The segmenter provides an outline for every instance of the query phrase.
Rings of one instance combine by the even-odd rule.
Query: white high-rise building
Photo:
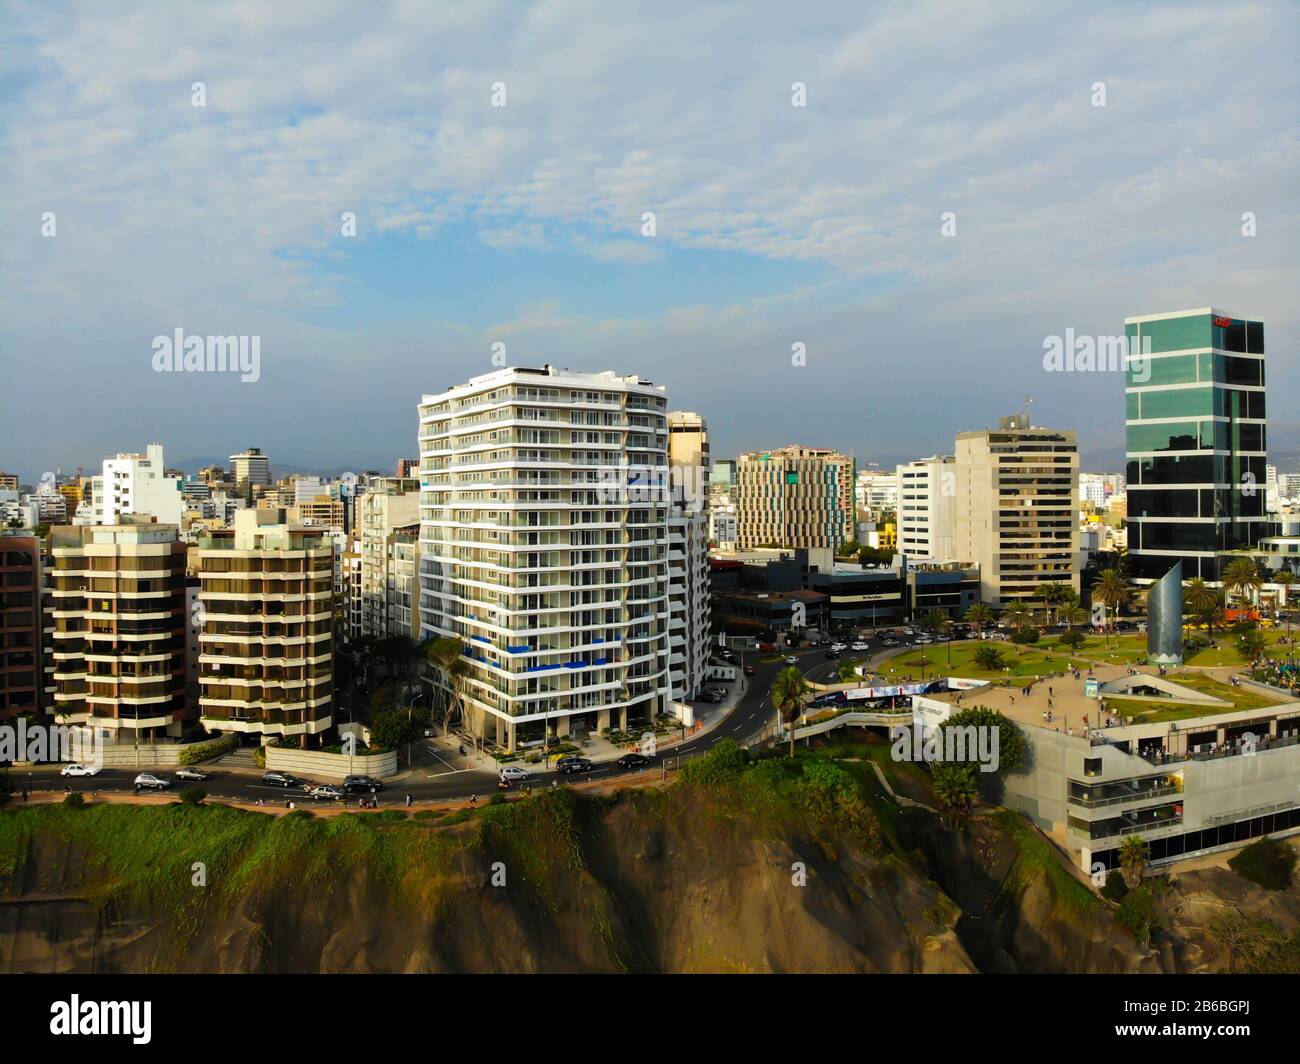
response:
[[[501,369],[423,399],[420,405],[421,496],[420,635],[461,639],[471,668],[464,683],[466,725],[472,730],[510,750],[540,739],[548,726],[560,737],[576,730],[625,729],[671,710],[669,663],[669,513],[666,390],[638,377],[562,370],[548,365],[540,369]]]
[[[153,516],[159,523],[180,526],[185,506],[181,476],[166,476],[163,444],[150,443],[143,454],[119,454],[103,460],[102,475],[92,478],[92,499],[80,507],[74,523],[80,525],[94,524],[117,525],[122,515],[131,514]]]
[[[961,560],[954,556],[954,503],[956,491],[955,457],[935,455],[897,467],[898,495],[896,517],[898,552],[916,560],[947,561]]]
[[[855,487],[855,500],[858,508],[876,513],[895,510],[898,504],[899,480],[897,471],[869,469],[858,471]]]

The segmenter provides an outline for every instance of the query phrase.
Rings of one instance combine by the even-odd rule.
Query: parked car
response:
[[[777,650],[776,644],[771,642],[762,642],[758,644],[758,650],[761,652],[771,653]]]
[[[744,675],[751,676],[756,674],[756,667],[753,665],[745,665],[744,668]]]
[[[515,782],[524,780],[529,778],[530,773],[524,769],[520,767],[512,765],[507,765],[500,768],[499,779],[506,782]]]
[[[269,786],[276,786],[286,788],[297,786],[302,782],[298,779],[290,774],[276,771],[269,771],[264,774],[262,778],[262,784]]]
[[[868,641],[857,640],[851,645],[851,649],[856,652],[867,651],[870,649]]]
[[[366,792],[371,793],[382,790],[384,786],[381,780],[365,775],[349,775],[344,779],[343,786],[348,793]]]
[[[179,767],[174,774],[177,780],[200,782],[210,779],[210,774],[196,768],[190,767]]]
[[[138,789],[146,789],[163,790],[168,788],[171,782],[167,777],[160,777],[150,773],[141,773],[134,779],[134,786]]]
[[[901,645],[898,639],[892,637],[888,637],[882,640],[882,645],[886,647],[896,647]]]
[[[808,647],[816,647],[820,646],[820,639],[812,638],[807,641]]]
[[[642,767],[651,763],[651,758],[643,754],[636,752],[630,752],[620,757],[617,762],[618,766],[624,768],[633,768]]]
[[[594,766],[590,760],[579,757],[575,757],[568,759],[562,759],[556,766],[558,771],[562,774],[584,773],[590,771]]]
[[[83,777],[87,776],[92,777],[96,775],[100,772],[100,768],[96,766],[89,766],[78,763],[70,763],[61,770],[61,775],[67,777]]]
[[[329,800],[338,801],[346,798],[347,792],[342,786],[331,784],[323,784],[311,788],[308,793],[313,800]]]

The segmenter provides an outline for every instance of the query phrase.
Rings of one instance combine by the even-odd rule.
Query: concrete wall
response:
[[[368,775],[380,778],[392,777],[397,771],[397,751],[371,755],[347,755],[269,746],[265,748],[267,770],[287,772],[292,774],[341,780],[349,774]]]

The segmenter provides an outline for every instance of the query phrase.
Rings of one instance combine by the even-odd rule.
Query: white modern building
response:
[[[104,460],[101,475],[93,478],[92,497],[78,511],[74,523],[79,525],[94,524],[116,525],[121,516],[129,514],[153,516],[159,523],[180,526],[185,505],[181,477],[166,475],[163,444],[150,443],[143,454],[119,454]]]
[[[563,737],[575,730],[625,729],[672,711],[669,666],[669,512],[666,389],[636,376],[577,372],[548,365],[538,369],[501,369],[424,398],[419,407],[421,464],[420,637],[461,639],[471,668],[464,684],[466,726],[510,751],[542,739],[544,727]]]
[[[898,466],[896,472],[898,491],[896,517],[898,552],[913,560],[942,562],[956,560],[954,549],[954,525],[956,486],[955,457],[935,455]]]
[[[899,492],[899,478],[897,470],[889,471],[874,469],[858,471],[855,487],[855,499],[857,507],[861,510],[868,510],[878,514],[887,511],[893,511],[897,508]]]

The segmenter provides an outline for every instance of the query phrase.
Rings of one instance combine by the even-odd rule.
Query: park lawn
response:
[[[927,676],[954,675],[963,677],[992,679],[1010,676],[1025,677],[1063,671],[1069,662],[1080,660],[1086,655],[1086,648],[1078,654],[1060,646],[1058,639],[1048,639],[1034,645],[1019,647],[1007,641],[967,641],[951,644],[951,666],[948,657],[948,645],[937,645],[924,649],[924,663]],[[879,671],[886,679],[901,673],[919,676],[922,668],[922,654],[918,649],[887,661]],[[975,653],[980,646],[994,646],[1002,655],[1005,668],[996,670],[981,669],[974,661]]]
[[[1234,687],[1199,673],[1187,671],[1180,671],[1167,676],[1170,680],[1209,696],[1222,699],[1230,704],[1225,706],[1209,706],[1180,702],[1160,702],[1107,697],[1106,704],[1108,709],[1122,718],[1133,717],[1135,722],[1160,723],[1270,707],[1280,704],[1280,700],[1250,689]]]
[[[1215,631],[1216,646],[1199,649],[1186,659],[1185,664],[1206,667],[1235,667],[1247,665],[1235,649],[1236,637],[1231,631]],[[1271,647],[1276,647],[1287,635],[1286,629],[1260,629],[1267,639]],[[1197,632],[1202,638],[1209,633]]]
[[[1188,671],[1179,671],[1168,675],[1169,679],[1208,696],[1222,699],[1231,702],[1237,710],[1257,709],[1280,704],[1285,700],[1254,690],[1243,687],[1236,687],[1200,673]]]

